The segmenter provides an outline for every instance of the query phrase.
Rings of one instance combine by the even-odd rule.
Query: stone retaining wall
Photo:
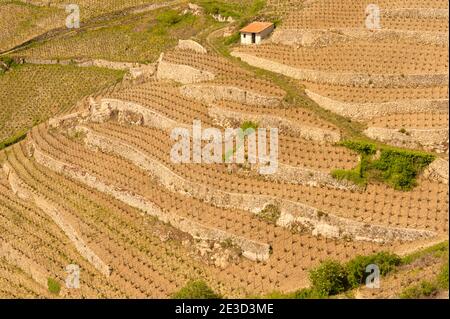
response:
[[[306,81],[318,83],[338,85],[353,86],[367,85],[369,84],[373,87],[400,86],[398,85],[415,87],[419,86],[423,87],[429,86],[446,85],[449,79],[448,74],[426,74],[404,75],[380,75],[376,74],[372,75],[354,73],[328,72],[315,70],[301,69],[293,67],[271,60],[254,56],[243,52],[233,51],[231,55],[239,58],[243,61],[253,66],[273,72],[282,74],[289,77],[302,81]]]
[[[447,184],[449,184],[449,162],[446,160],[439,158],[438,158],[430,164],[427,168],[423,173],[424,177],[428,178]]]
[[[363,132],[370,138],[375,139],[388,144],[400,147],[406,147],[416,149],[423,149],[429,151],[434,151],[440,153],[448,152],[449,132],[449,128],[433,129],[412,129],[406,128],[404,133],[400,132],[399,129],[395,129],[376,127],[370,127]]]
[[[271,107],[278,106],[281,102],[282,98],[273,96],[265,95],[252,91],[229,85],[207,84],[198,84],[196,85],[185,85],[180,88],[182,94],[190,98],[194,98],[207,104],[212,104],[219,100],[225,100],[232,101],[244,104],[259,106],[267,106]]]
[[[208,113],[215,121],[219,126],[228,127],[226,123],[233,122],[241,123],[244,121],[250,121],[257,122],[262,127],[274,127],[279,128],[280,132],[285,131],[292,133],[292,134],[305,139],[321,143],[335,143],[340,141],[340,133],[335,131],[320,128],[306,125],[286,119],[281,117],[269,115],[245,113],[226,110],[214,105],[208,108]]]
[[[200,70],[190,66],[186,65],[169,63],[164,61],[159,61],[156,75],[157,79],[166,79],[175,81],[183,84],[196,83],[214,80],[216,75],[208,71]]]
[[[6,162],[3,166],[3,170],[14,193],[20,198],[24,200],[31,201],[40,209],[48,215],[53,221],[65,234],[74,245],[79,253],[101,273],[105,276],[109,276],[111,271],[109,266],[102,261],[88,246],[72,226],[68,223],[60,212],[48,201],[44,197],[37,194],[28,189],[28,187],[15,173],[11,167]]]
[[[283,227],[289,227],[295,223],[300,223],[314,234],[334,238],[349,238],[377,242],[382,242],[396,240],[415,240],[419,238],[426,238],[434,236],[434,233],[428,231],[381,226],[365,224],[326,213],[327,218],[323,218],[324,213],[317,209],[298,202],[294,202],[265,195],[261,195],[238,193],[231,193],[211,188],[207,185],[190,182],[179,176],[157,161],[150,158],[138,150],[113,138],[103,136],[93,132],[86,128],[81,128],[86,135],[85,142],[92,147],[97,148],[104,152],[111,153],[121,156],[147,171],[153,176],[165,187],[171,191],[201,199],[218,207],[245,210],[257,214],[270,204],[274,204],[280,208],[281,216],[277,224]]]
[[[191,40],[182,40],[180,39],[176,48],[182,50],[190,50],[203,54],[207,54],[207,51],[202,45],[195,41]]]
[[[448,112],[449,107],[449,103],[448,99],[432,100],[403,100],[381,103],[350,103],[334,100],[308,90],[304,90],[308,97],[310,98],[323,108],[338,114],[342,116],[351,118],[355,120],[362,121],[371,119],[377,117],[394,114],[409,113],[436,112]]]
[[[277,28],[270,40],[273,43],[294,46],[317,47],[329,46],[337,43],[346,42],[351,42],[357,40],[361,40],[373,42],[389,40],[393,41],[404,40],[413,41],[419,44],[448,46],[448,35],[444,32],[419,31],[409,30],[396,30],[382,29],[374,31],[370,31],[363,29],[339,29],[331,31],[327,29],[291,29]]]
[[[109,195],[123,202],[128,205],[145,212],[150,215],[155,217],[162,221],[170,224],[174,227],[193,236],[195,238],[205,240],[213,240],[221,242],[229,240],[241,248],[244,256],[249,259],[263,261],[268,259],[270,255],[270,248],[268,244],[258,242],[217,229],[209,227],[175,214],[163,211],[153,203],[141,196],[119,188],[113,185],[106,184],[96,177],[77,167],[59,161],[45,154],[34,145],[34,157],[38,163],[56,172],[78,181],[101,192]]]

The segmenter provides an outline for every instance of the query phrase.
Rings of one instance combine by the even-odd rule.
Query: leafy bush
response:
[[[373,156],[376,152],[376,146],[370,143],[358,141],[345,141],[340,144],[361,154],[361,160],[357,167],[351,170],[333,170],[331,175],[337,179],[347,179],[359,185],[365,185],[369,179],[382,181],[390,185],[394,188],[400,190],[409,190],[416,186],[416,178],[419,173],[435,159],[434,155],[416,151],[411,151],[385,147],[380,149],[380,155],[378,159],[373,159]]]
[[[327,297],[326,295],[322,293],[315,289],[311,288],[303,288],[305,289],[301,289],[293,293],[291,296],[294,299],[322,299]]]
[[[319,292],[315,289],[311,288],[304,288],[296,291],[292,293],[283,293],[278,291],[274,291],[262,297],[265,299],[322,299],[327,297],[327,296]]]
[[[17,65],[15,61],[11,58],[6,56],[4,57],[0,57],[0,75],[4,73],[10,69],[11,68]]]
[[[374,264],[378,266],[380,270],[380,275],[385,275],[395,269],[395,267],[401,264],[401,258],[397,255],[386,252],[381,252],[376,254],[367,256],[358,256],[351,260],[346,264],[347,278],[349,283],[352,287],[356,287],[364,283],[369,273],[366,273],[366,267],[371,264]]]
[[[310,271],[310,278],[312,285],[313,289],[321,295],[325,296],[337,294],[343,292],[349,288],[347,277],[347,273],[345,267],[335,261],[329,260],[324,262],[316,268]]]
[[[244,121],[246,122],[242,123],[241,128],[244,132],[248,129],[252,129],[256,131],[259,125],[257,125],[259,124],[251,121]]]
[[[53,294],[59,295],[58,294],[60,293],[61,287],[59,283],[59,282],[52,278],[48,278],[47,282],[48,290]]]
[[[200,280],[194,280],[188,282],[185,287],[181,288],[179,291],[172,295],[172,299],[219,299],[222,297],[215,293],[204,281]]]
[[[266,206],[257,214],[258,217],[267,221],[271,223],[276,223],[281,214],[281,212],[279,208],[276,205],[270,204]]]
[[[376,153],[376,145],[374,144],[362,141],[355,141],[345,140],[347,141],[343,141],[340,145],[344,146],[361,154],[368,155],[372,155]]]
[[[370,164],[371,168],[381,171],[383,180],[397,189],[406,190],[412,189],[417,184],[415,179],[419,173],[435,159],[434,155],[419,152],[390,149],[383,149],[379,159]]]

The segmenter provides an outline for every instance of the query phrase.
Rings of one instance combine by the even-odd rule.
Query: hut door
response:
[[[256,33],[252,33],[252,42],[253,44],[256,43]]]

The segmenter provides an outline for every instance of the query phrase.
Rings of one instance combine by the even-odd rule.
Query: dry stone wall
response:
[[[200,70],[190,66],[186,65],[170,63],[165,61],[159,61],[156,75],[157,79],[163,79],[172,80],[183,84],[196,83],[214,80],[216,75],[208,71]]]
[[[181,93],[186,96],[203,102],[207,104],[212,104],[219,100],[227,100],[249,105],[274,107],[279,105],[282,99],[278,97],[260,94],[252,91],[233,86],[210,84],[193,84],[191,85],[185,85],[180,88]]]
[[[207,54],[207,51],[202,45],[195,41],[191,40],[182,40],[180,39],[178,43],[177,48],[181,50],[190,50],[203,54]]]
[[[441,158],[438,158],[430,164],[427,168],[423,173],[424,177],[432,179],[442,183],[449,184],[449,163],[448,161]]]
[[[95,133],[86,128],[80,128],[86,135],[85,142],[92,147],[98,148],[104,152],[117,154],[127,159],[136,165],[150,172],[164,186],[171,191],[202,199],[206,202],[219,207],[244,210],[257,214],[270,204],[280,207],[281,216],[276,224],[283,227],[290,227],[296,223],[300,223],[314,234],[334,238],[351,238],[355,240],[361,240],[377,242],[385,242],[395,240],[415,240],[419,238],[433,237],[435,233],[424,231],[365,224],[326,213],[327,218],[323,218],[324,213],[317,209],[304,204],[270,196],[238,193],[231,193],[211,188],[206,185],[190,182],[172,172],[169,168],[145,155],[132,147],[113,138],[106,137]]]
[[[448,74],[434,74],[428,75],[424,74],[406,75],[372,75],[352,73],[329,72],[296,68],[268,59],[257,57],[253,55],[241,52],[233,51],[232,55],[253,66],[288,76],[301,81],[306,81],[318,83],[339,85],[352,86],[367,85],[369,84],[374,87],[380,87],[400,85],[415,86],[429,86],[446,85],[449,79]]]
[[[337,114],[360,121],[368,120],[373,118],[391,114],[410,113],[439,112],[448,112],[449,104],[449,99],[429,100],[403,100],[381,103],[350,103],[334,100],[305,89],[306,95],[322,107]]]
[[[195,238],[205,240],[213,240],[221,242],[230,240],[242,249],[243,256],[252,260],[258,260],[263,261],[268,259],[270,255],[268,244],[258,242],[217,229],[212,228],[169,212],[163,211],[153,203],[141,196],[104,183],[96,177],[77,167],[59,161],[47,155],[34,146],[34,157],[38,163],[56,172],[78,181],[101,192],[109,195],[131,206],[159,219],[160,221],[168,223],[179,230],[190,234]]]
[[[29,190],[27,186],[15,173],[9,165],[6,162],[3,166],[3,170],[5,173],[12,190],[18,197],[24,200],[31,201],[39,208],[51,217],[51,218],[66,235],[76,248],[79,253],[101,273],[105,276],[109,276],[111,271],[109,266],[102,261],[88,246],[71,225],[71,224],[67,222],[62,214],[47,200],[44,197]]]
[[[259,123],[263,127],[274,127],[279,128],[280,132],[285,131],[302,138],[313,141],[323,143],[327,142],[332,143],[340,141],[340,133],[338,132],[301,124],[281,117],[268,115],[246,113],[231,111],[212,105],[208,110],[209,115],[214,119],[216,123],[223,127],[227,127],[226,123],[232,121],[241,123],[244,121],[251,121]]]
[[[417,149],[423,149],[429,151],[435,151],[439,153],[448,152],[449,132],[449,128],[435,129],[405,129],[404,133],[396,129],[384,128],[378,127],[370,127],[363,132],[369,137],[388,144],[400,147],[405,147]]]
[[[415,42],[419,44],[430,45],[439,45],[448,46],[448,35],[442,31],[442,33],[429,31],[397,30],[382,29],[375,32],[362,29],[352,29],[324,30],[290,29],[279,28],[273,34],[270,41],[273,43],[293,46],[318,47],[329,46],[338,43],[345,42],[349,42],[357,40],[364,40],[373,42],[378,41],[384,41],[388,40],[395,41],[399,39]]]

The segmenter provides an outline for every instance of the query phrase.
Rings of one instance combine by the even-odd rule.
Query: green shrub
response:
[[[353,141],[348,140],[341,142],[341,144],[340,145],[344,146],[361,154],[368,155],[372,155],[376,153],[376,145],[374,144],[362,141]]]
[[[305,289],[301,289],[293,293],[291,296],[294,299],[322,299],[327,297],[328,296],[324,294],[315,289],[311,288],[303,288]]]
[[[339,263],[335,261],[329,260],[324,262],[316,268],[310,271],[310,279],[312,284],[312,288],[316,291],[321,295],[325,296],[337,294],[343,292],[349,288],[346,269]]]
[[[432,295],[438,291],[438,288],[436,284],[428,281],[423,281],[417,285],[409,287],[403,290],[404,291],[400,294],[400,298],[405,299],[416,299],[424,297],[428,297]]]
[[[53,294],[58,295],[60,293],[61,287],[59,283],[59,282],[52,278],[48,278],[47,282],[48,290]]]
[[[275,205],[271,204],[269,204],[262,210],[257,214],[258,217],[271,223],[276,223],[281,214],[281,212],[279,208]]]
[[[244,132],[248,129],[252,129],[256,131],[259,125],[260,124],[250,121],[246,121],[241,124],[241,128]]]
[[[184,287],[174,294],[172,296],[173,299],[219,299],[222,297],[217,294],[202,280],[194,280],[188,282]]]
[[[366,267],[371,264],[374,264],[378,266],[380,270],[380,275],[385,275],[395,269],[399,265],[401,264],[401,258],[397,255],[386,252],[381,252],[376,254],[367,256],[358,256],[349,261],[346,265],[347,277],[349,283],[352,287],[356,287],[364,283],[367,277],[371,273],[366,273]]]
[[[370,164],[371,168],[381,171],[383,180],[397,189],[404,190],[411,190],[416,184],[416,178],[419,173],[435,159],[434,155],[413,151],[389,149],[383,149],[379,159],[374,161]]]
[[[380,149],[380,155],[378,159],[374,159],[373,156],[376,152],[376,146],[370,143],[358,141],[345,141],[340,144],[361,154],[361,160],[357,167],[351,170],[333,170],[331,175],[337,179],[346,179],[363,186],[369,180],[379,180],[386,183],[396,189],[401,190],[409,190],[416,186],[416,178],[421,171],[435,159],[434,155],[421,152],[384,147]]]
[[[449,265],[448,263],[443,266],[443,267],[437,278],[437,282],[440,288],[449,290]]]
[[[0,57],[0,74],[2,74],[9,70],[11,68],[17,66],[15,60],[7,56],[3,56],[5,57]]]

